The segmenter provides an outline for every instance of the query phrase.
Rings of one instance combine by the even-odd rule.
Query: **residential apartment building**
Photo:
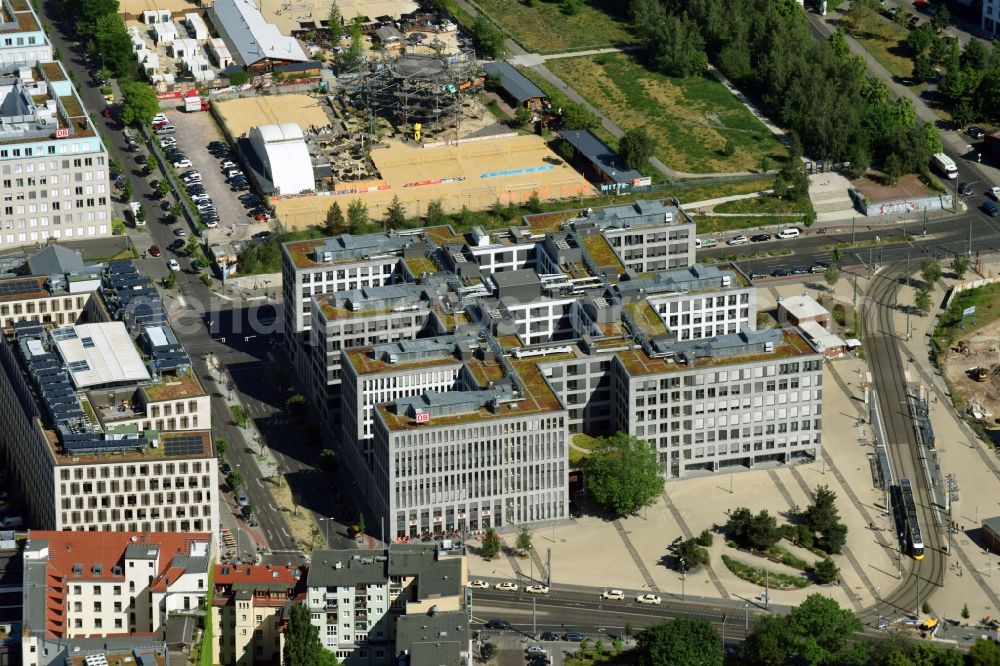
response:
[[[108,153],[95,127],[61,64],[57,62],[0,65],[0,191],[4,200],[0,203],[0,250],[58,240],[74,240],[111,236],[109,165]]]
[[[214,628],[212,635],[212,663],[227,666],[251,666],[255,664],[276,664],[281,663],[290,604],[303,602],[305,597],[305,567],[262,565],[219,564],[214,568],[212,606]]]
[[[797,459],[818,459],[821,454],[822,379],[823,357],[797,329],[741,332],[742,333],[671,345],[668,352],[652,357],[641,351],[618,352],[613,363],[614,373],[616,428],[655,444],[668,479],[738,467],[750,468],[763,463],[788,463]]]
[[[36,13],[27,0],[0,0],[0,68],[12,65],[24,65],[33,66],[40,62],[51,62],[53,54],[51,43],[45,33]]]
[[[211,532],[218,527],[217,460],[213,453],[209,400],[190,368],[190,360],[172,336],[156,291],[126,263],[105,267],[101,295],[91,294],[87,310],[90,322],[58,326],[32,321],[16,322],[0,341],[0,452],[27,504],[33,527],[62,530]]]
[[[1000,0],[982,0],[982,17],[981,26],[984,32],[995,38],[1000,35]]]
[[[88,652],[88,640],[127,635],[163,641],[173,613],[200,609],[207,594],[212,556],[212,535],[207,533],[99,532],[38,531],[32,530],[24,550],[22,655],[24,664],[31,666],[49,664],[63,650]]]
[[[410,666],[436,666],[442,664],[472,664],[468,610],[465,606],[466,563],[463,557],[430,546],[394,545],[387,550],[368,552],[323,550],[315,551],[306,576],[306,602],[312,613],[313,624],[318,627],[321,641],[346,666],[386,666],[403,660]]]

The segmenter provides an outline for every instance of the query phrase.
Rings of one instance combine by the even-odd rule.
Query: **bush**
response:
[[[244,84],[249,80],[249,75],[245,72],[233,72],[227,75],[231,85],[239,86]]]
[[[698,545],[706,548],[712,546],[714,538],[713,533],[707,529],[702,531],[696,539]]]
[[[837,580],[839,573],[839,569],[835,563],[829,558],[824,559],[816,562],[812,568],[813,577],[818,584],[830,584]]]
[[[248,418],[244,409],[241,405],[236,405],[231,407],[231,412],[234,424],[240,427],[246,427],[249,422]]]
[[[802,576],[792,576],[768,571],[766,575],[764,569],[744,564],[726,555],[722,555],[723,562],[732,573],[743,580],[759,585],[763,585],[766,577],[771,589],[784,589],[789,587],[804,588],[810,585],[809,580]]]
[[[682,572],[685,572],[709,563],[709,554],[707,550],[699,545],[696,539],[689,539],[679,544],[674,550],[674,554],[677,559],[677,569]]]

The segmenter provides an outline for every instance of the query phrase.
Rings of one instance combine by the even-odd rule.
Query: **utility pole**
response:
[[[537,636],[537,627],[536,604],[536,599],[533,595],[532,600],[532,636]]]
[[[552,562],[552,550],[550,546],[547,550],[546,577],[546,586],[551,588]]]
[[[879,628],[881,627],[880,600],[880,589],[877,585],[876,588],[877,614],[877,623],[876,627]]]
[[[910,320],[911,312],[911,308],[907,306],[906,311],[906,338],[908,342],[911,336],[911,324]],[[909,284],[910,276],[910,255],[911,254],[907,253],[906,258],[906,278],[907,284]]]
[[[927,232],[927,228],[928,210],[924,207],[923,216],[923,225],[922,236],[926,236]]]
[[[852,238],[851,243],[852,247],[855,243],[856,239],[856,216],[852,216]]]
[[[745,632],[749,632],[749,626],[748,613],[749,603],[745,601]]]
[[[871,278],[873,271],[873,249],[870,245],[869,248],[868,272],[868,277]]]
[[[728,615],[724,613],[722,620],[722,648],[724,654],[725,652],[725,627]]]
[[[681,578],[682,586],[682,592],[681,597],[683,601],[685,597],[685,593],[686,573],[685,562],[683,558],[680,558],[680,564],[682,572],[682,580]]]
[[[899,535],[899,539],[897,543],[898,555],[898,577],[901,581],[902,573],[902,568],[901,547],[903,536],[901,532]]]
[[[972,253],[972,237],[973,231],[972,222],[971,218],[969,224],[969,229],[967,251],[967,257],[971,259]]]
[[[765,591],[764,595],[765,609],[769,609],[769,577],[768,573],[769,573],[767,569],[765,569]]]

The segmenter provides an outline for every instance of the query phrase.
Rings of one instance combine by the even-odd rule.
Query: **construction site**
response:
[[[955,404],[970,420],[993,425],[995,416],[1000,413],[1000,320],[976,330],[957,342],[942,359],[946,378],[953,389]]]

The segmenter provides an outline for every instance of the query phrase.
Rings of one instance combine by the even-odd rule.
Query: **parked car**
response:
[[[222,462],[219,468],[223,476],[228,476],[232,471],[232,467],[228,463]]]
[[[993,186],[988,190],[988,194],[995,200],[1000,201],[1000,187]]]
[[[270,219],[270,214],[266,212],[261,212],[254,215],[254,219],[258,221],[265,221]]]
[[[751,281],[754,281],[766,279],[768,276],[767,274],[754,272],[755,273],[751,273],[749,277]]]
[[[780,239],[789,239],[796,238],[800,236],[801,232],[798,228],[794,227],[790,227],[782,230],[776,235]]]
[[[773,277],[783,277],[791,275],[791,273],[788,269],[781,268],[773,270],[772,274]]]
[[[182,250],[186,246],[186,242],[183,240],[178,238],[170,243],[170,245],[168,245],[168,249],[176,253]]]
[[[151,245],[147,253],[153,257],[161,257],[161,251],[159,247],[155,245]]]
[[[558,640],[558,636],[556,633],[549,631],[543,632],[540,636],[540,640],[545,641],[554,641]]]
[[[518,584],[511,582],[502,582],[495,585],[495,589],[501,591],[518,591]]]
[[[574,631],[569,631],[564,633],[562,637],[564,641],[577,642],[582,642],[583,638],[582,634],[578,632]]]
[[[825,273],[827,270],[827,266],[820,264],[815,264],[809,268],[809,272],[815,274]]]
[[[477,579],[478,580],[473,580],[468,583],[468,587],[476,589],[488,589],[489,585],[486,581]]]
[[[958,189],[958,193],[962,196],[971,196],[973,193],[973,188],[972,183],[964,182],[959,185]]]
[[[622,600],[625,598],[625,594],[623,590],[617,589],[610,589],[612,590],[607,590],[601,595],[603,599],[612,600]]]
[[[973,126],[968,128],[967,133],[971,138],[977,139],[981,138],[985,136],[986,132],[982,127]]]
[[[159,144],[161,148],[166,148],[170,146],[176,146],[176,139],[173,137],[167,137],[160,139]]]
[[[187,236],[187,233],[185,229],[181,228],[178,228],[174,230],[174,235],[182,238]]]
[[[792,275],[801,275],[808,274],[809,270],[803,266],[795,266],[790,271]]]
[[[538,584],[526,586],[525,590],[527,593],[536,594],[549,594],[549,587],[544,585]]]
[[[749,243],[749,239],[744,235],[740,235],[732,238],[727,241],[727,245],[734,246],[740,245],[744,245]]]
[[[991,217],[995,217],[1000,216],[1000,207],[995,203],[991,201],[984,202],[983,208],[984,212]]]
[[[168,123],[168,118],[162,113],[158,113],[154,115],[152,120],[152,124],[164,123]]]
[[[498,629],[500,630],[511,629],[511,625],[508,621],[500,619],[491,619],[484,624],[487,629]]]
[[[189,159],[185,158],[177,161],[173,162],[173,166],[175,169],[191,167],[192,165]]]
[[[767,233],[763,233],[759,234],[752,235],[749,241],[754,242],[763,242],[771,240],[772,238],[771,234]]]
[[[536,655],[534,654],[542,655],[546,655],[546,650],[541,646],[537,645],[533,645],[526,648],[526,653],[529,655]]]
[[[230,160],[226,160],[221,163],[220,167],[222,171],[228,171],[235,170],[239,168],[237,164],[236,164]]]
[[[654,594],[644,594],[636,596],[636,602],[642,604],[660,605],[662,601],[660,597]]]
[[[238,505],[242,508],[249,507],[249,500],[243,491],[239,491],[236,496],[236,500]]]
[[[179,263],[176,259],[170,258],[167,263],[168,269],[173,272],[177,272],[180,271],[180,267]]]

